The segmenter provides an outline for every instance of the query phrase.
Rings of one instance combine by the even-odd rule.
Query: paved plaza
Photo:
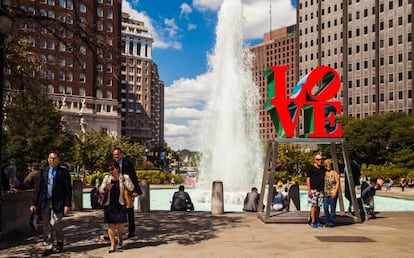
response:
[[[135,237],[124,241],[124,246],[115,253],[108,254],[109,242],[100,238],[105,232],[106,226],[103,222],[103,212],[99,210],[86,210],[79,212],[75,212],[64,219],[66,226],[65,230],[66,238],[64,253],[51,255],[51,257],[175,257],[185,258],[190,257],[205,258],[220,257],[226,258],[255,257],[409,257],[414,257],[414,247],[413,243],[414,229],[414,212],[382,212],[377,214],[377,218],[366,221],[360,224],[345,225],[332,228],[321,228],[315,229],[305,224],[265,224],[258,219],[255,213],[232,212],[219,215],[213,215],[209,212],[183,212],[153,211],[146,214],[136,213],[137,233]],[[9,248],[0,251],[0,257],[40,257],[43,250],[40,235],[34,235],[29,237],[13,236],[6,239],[9,243]],[[402,194],[400,188],[396,188],[389,192],[382,192],[377,194],[384,195],[403,196],[407,198],[414,198],[414,189],[407,189]]]

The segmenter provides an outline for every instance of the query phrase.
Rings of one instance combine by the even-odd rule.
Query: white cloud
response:
[[[296,9],[291,4],[291,0],[242,0],[246,22],[245,26],[244,35],[246,40],[262,38],[264,33],[270,31],[270,18],[269,11],[271,10],[272,29],[276,29],[280,27],[294,24],[296,21]],[[217,11],[224,0],[193,0],[193,6],[200,11]]]
[[[202,11],[217,11],[221,5],[221,4],[223,0],[193,0],[192,4],[193,4],[194,7]]]
[[[165,49],[170,48],[177,49],[181,49],[182,45],[177,39],[173,38],[166,38],[172,33],[175,35],[179,27],[173,27],[168,22],[164,24],[158,24],[147,15],[145,11],[136,11],[131,5],[131,1],[135,7],[138,4],[139,0],[126,0],[122,2],[122,12],[125,12],[131,15],[131,17],[140,21],[143,21],[145,26],[149,29],[149,33],[153,36],[154,39],[153,48],[158,48]],[[163,26],[166,25],[166,27]]]
[[[179,28],[176,24],[174,18],[170,19],[166,18],[164,19],[164,23],[166,26],[166,31],[168,32],[168,36],[171,38],[174,38],[177,33],[177,32]]]
[[[164,127],[165,131],[165,138],[169,146],[176,150],[184,149],[197,150],[198,138],[198,133],[202,127],[202,121],[203,111],[208,95],[208,84],[210,75],[206,73],[193,78],[181,78],[173,82],[170,86],[165,88],[165,123]],[[257,39],[262,39],[264,34],[270,30],[270,20],[269,11],[271,2],[272,29],[276,29],[280,27],[290,25],[295,23],[296,10],[291,5],[290,0],[242,0],[244,7],[245,24],[244,37],[246,40]],[[180,29],[173,18],[164,18],[164,24],[158,25],[147,16],[145,12],[138,12],[132,9],[130,5],[127,1],[123,1],[123,10],[132,15],[133,17],[145,22],[154,38],[154,48],[168,48],[181,49],[181,42],[177,41],[177,36]],[[192,0],[192,7],[200,12],[213,12],[218,11],[223,0]],[[189,21],[189,14],[194,11],[188,4],[184,3],[180,7],[180,18],[184,18]],[[196,29],[198,25],[188,22],[187,27],[188,30]],[[167,40],[167,36],[173,37]]]
[[[165,88],[165,108],[178,108],[182,107],[191,108],[199,108],[204,106],[207,96],[207,87],[206,87],[209,75],[210,74],[201,75],[194,79],[190,79],[182,78],[173,82],[173,84],[169,87]]]
[[[192,8],[186,3],[183,3],[180,7],[181,11],[180,14],[180,18],[184,17],[188,19],[188,15],[192,12]]]
[[[189,30],[193,30],[197,29],[197,25],[196,24],[192,24],[190,22],[187,26],[188,31]]]
[[[166,117],[168,117],[169,120],[196,120],[200,118],[201,112],[200,110],[193,108],[177,108],[175,109],[165,109],[164,113]]]

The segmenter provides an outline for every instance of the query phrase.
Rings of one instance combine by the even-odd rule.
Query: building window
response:
[[[82,96],[86,96],[86,92],[85,88],[81,88],[83,87],[79,88],[79,95]]]
[[[100,99],[103,97],[102,91],[98,89],[96,92],[96,97]]]
[[[80,12],[85,13],[86,13],[87,9],[86,5],[84,3],[80,3],[79,9],[80,7]]]
[[[65,93],[65,94],[70,95],[72,95],[72,87],[68,86],[67,88],[66,86]]]
[[[66,8],[72,10],[73,10],[73,4],[72,0],[67,0],[66,4]]]
[[[47,86],[47,91],[48,93],[52,93],[53,95],[54,91],[54,86],[50,84]]]
[[[111,91],[107,91],[106,94],[106,98],[111,99],[112,99],[112,95],[113,96]]]
[[[73,79],[73,77],[72,72],[66,72],[65,75],[66,79],[65,77],[66,81],[72,81]]]
[[[86,75],[84,73],[80,73],[79,76],[79,82],[82,83],[86,83]]]
[[[97,16],[99,17],[103,17],[103,9],[100,7],[98,7],[96,13],[97,11]]]

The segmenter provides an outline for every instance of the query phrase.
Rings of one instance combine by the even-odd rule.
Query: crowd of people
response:
[[[43,238],[45,245],[44,255],[47,256],[53,253],[61,253],[64,247],[64,237],[62,223],[63,216],[69,213],[72,201],[72,188],[70,175],[67,169],[60,165],[59,154],[55,151],[50,151],[47,160],[48,166],[42,169],[37,161],[32,163],[28,174],[21,183],[16,176],[16,166],[12,164],[7,156],[2,157],[0,189],[12,193],[19,189],[34,189],[33,199],[29,210],[42,220],[43,230]],[[134,208],[134,198],[142,194],[133,163],[123,157],[121,148],[114,148],[112,154],[113,160],[107,163],[109,174],[104,177],[101,184],[97,185],[96,190],[102,198],[104,221],[108,226],[105,238],[110,242],[109,253],[115,252],[117,248],[122,247],[125,224],[128,223],[128,238],[134,237],[135,233]],[[306,183],[310,207],[310,227],[335,227],[336,205],[340,187],[340,172],[334,170],[332,159],[325,159],[318,153],[314,158],[314,163],[306,168]],[[386,182],[380,177],[374,182],[366,184],[365,181],[360,181],[361,176],[359,164],[351,159],[351,169],[354,185],[361,187],[361,195],[362,205],[367,204],[369,208],[376,190],[381,190],[384,185],[388,192],[394,183],[390,177]],[[194,205],[189,194],[185,189],[184,185],[180,185],[172,197],[170,211],[194,211]],[[288,210],[288,183],[284,188],[281,181],[277,185],[273,186],[271,208],[274,211]],[[260,204],[260,194],[256,187],[252,187],[250,192],[245,195],[243,209],[247,212],[257,212]],[[346,181],[345,186],[345,196],[349,201],[348,212],[353,210],[349,186]],[[324,223],[319,219],[322,205],[324,213]],[[407,183],[403,180],[399,183],[403,191]],[[175,186],[175,181],[171,181],[171,185]]]

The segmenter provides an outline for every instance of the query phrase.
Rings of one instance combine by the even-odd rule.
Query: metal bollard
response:
[[[142,213],[149,213],[150,211],[150,189],[149,184],[147,180],[141,180],[139,183],[142,193],[138,198],[137,212]]]
[[[224,212],[223,183],[222,181],[214,181],[213,184],[212,188],[211,205],[211,213],[214,214],[223,214]]]

